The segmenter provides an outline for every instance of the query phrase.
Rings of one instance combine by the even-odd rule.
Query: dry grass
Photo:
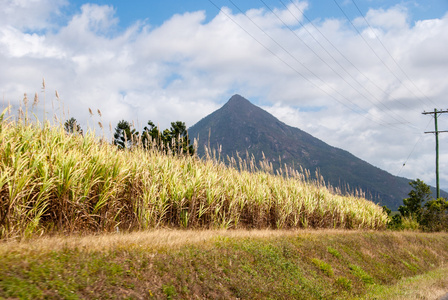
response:
[[[361,233],[358,230],[350,231],[338,229],[325,229],[315,230],[311,229],[289,230],[271,230],[267,229],[261,230],[184,230],[158,229],[156,230],[142,231],[126,233],[105,233],[98,235],[88,235],[78,236],[74,235],[64,236],[46,236],[19,241],[17,240],[11,240],[0,243],[0,255],[13,251],[24,252],[35,252],[61,251],[64,249],[81,249],[84,251],[108,251],[119,248],[130,248],[150,249],[155,250],[167,248],[172,249],[179,249],[183,246],[206,243],[217,239],[228,238],[250,238],[265,239],[282,237],[287,236],[300,236],[308,238],[318,238],[324,235],[349,235]]]

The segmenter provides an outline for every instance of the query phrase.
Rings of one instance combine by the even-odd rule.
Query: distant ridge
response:
[[[224,106],[202,119],[188,130],[191,139],[198,138],[198,152],[200,156],[204,155],[204,146],[210,144],[211,148],[217,149],[221,146],[221,157],[234,156],[238,153],[243,154],[247,152],[258,160],[262,160],[262,154],[278,168],[280,156],[281,163],[290,166],[302,167],[308,169],[313,175],[317,168],[328,183],[343,190],[348,186],[352,189],[360,189],[365,192],[367,198],[396,210],[410,190],[409,179],[395,176],[368,163],[341,149],[333,147],[303,131],[285,124],[264,110],[254,105],[248,100],[237,94],[232,96]]]

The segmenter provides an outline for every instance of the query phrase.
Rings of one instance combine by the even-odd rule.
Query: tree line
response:
[[[114,130],[113,140],[112,143],[122,150],[131,149],[140,146],[146,149],[156,149],[165,153],[194,155],[194,148],[190,141],[185,123],[180,121],[171,122],[171,127],[162,131],[150,120],[149,120],[141,133],[137,132],[131,122],[120,120]],[[75,118],[71,118],[64,123],[64,130],[69,134],[77,133],[82,135],[83,131]]]

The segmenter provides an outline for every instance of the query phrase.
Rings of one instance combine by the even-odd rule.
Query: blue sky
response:
[[[237,9],[231,2],[224,0],[191,0],[187,1],[181,0],[169,0],[165,1],[149,0],[130,0],[126,1],[114,0],[95,0],[91,1],[79,0],[74,1],[70,1],[69,10],[78,10],[83,3],[95,3],[101,5],[112,5],[116,10],[117,15],[120,20],[120,27],[125,28],[132,24],[137,20],[145,20],[153,25],[158,26],[175,14],[181,14],[194,11],[202,10],[206,11],[207,21],[213,18],[217,13],[217,9],[212,3],[220,7],[226,6],[236,11]],[[398,4],[402,4],[409,8],[410,13],[410,17],[414,20],[436,18],[442,17],[448,9],[448,1],[444,0],[410,1],[382,0],[356,0],[355,3],[364,14],[370,8],[387,8]],[[321,0],[317,1],[312,1],[306,13],[307,17],[311,19],[339,18],[345,17],[333,0]],[[281,7],[282,3],[277,0],[250,0],[248,1],[233,1],[238,7],[244,11],[253,8],[263,8],[266,4],[271,7]],[[339,4],[346,12],[350,16],[358,15],[358,11],[351,0],[336,0]],[[289,0],[285,0],[283,3],[289,3]]]
[[[138,131],[150,120],[164,128],[169,127],[171,121],[181,120],[190,126],[220,107],[236,92],[290,125],[297,127],[330,144],[343,149],[393,174],[413,179],[419,178],[430,184],[435,185],[434,136],[423,132],[433,130],[433,118],[421,112],[448,108],[448,0],[415,1],[367,0],[266,0],[260,1],[226,0],[176,1],[60,0],[7,0],[0,12],[0,109],[11,103],[15,111],[21,106],[24,92],[32,99],[36,92],[43,100],[42,79],[46,82],[47,109],[51,100],[53,113],[76,118],[84,128],[100,123],[113,128],[120,119],[133,120]],[[448,189],[448,134],[440,134],[440,163],[442,188]],[[448,130],[448,113],[439,118],[439,130]],[[88,108],[102,111],[102,116],[89,117]],[[59,107],[54,96],[56,89],[65,106]],[[42,107],[37,107],[37,116],[43,116]]]

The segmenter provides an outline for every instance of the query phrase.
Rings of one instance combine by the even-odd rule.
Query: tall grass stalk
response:
[[[154,148],[146,149],[138,145],[129,150],[120,150],[108,143],[102,142],[91,132],[84,134],[67,134],[61,125],[37,124],[4,118],[5,110],[0,120],[0,238],[16,238],[51,233],[67,233],[108,232],[166,227],[183,228],[274,228],[278,229],[307,228],[384,229],[388,218],[379,206],[362,198],[338,195],[319,181],[310,182],[308,173],[285,168],[281,172],[283,176],[273,175],[272,163],[261,162],[258,167],[253,159],[229,158],[231,165],[226,165],[210,155],[208,159],[201,160],[196,156],[167,154]]]

